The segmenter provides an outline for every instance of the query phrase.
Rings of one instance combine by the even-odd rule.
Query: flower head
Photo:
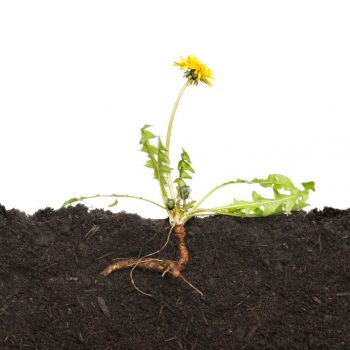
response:
[[[212,84],[209,79],[213,79],[213,75],[211,69],[210,69],[196,57],[192,56],[188,56],[185,60],[182,56],[180,62],[175,62],[174,65],[179,67],[185,71],[184,76],[189,80],[190,84],[198,85],[199,81],[203,82],[211,87]]]

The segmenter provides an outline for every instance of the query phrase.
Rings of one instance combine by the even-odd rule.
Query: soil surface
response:
[[[200,295],[182,280],[152,272],[135,269],[133,276],[136,286],[153,296],[149,298],[139,293],[130,282],[130,270],[117,271],[104,279],[98,275],[114,258],[136,257],[158,250],[166,240],[170,228],[167,220],[144,219],[137,215],[99,210],[89,211],[83,204],[56,211],[48,208],[29,216],[17,210],[7,210],[0,205],[0,349],[36,349],[157,350],[178,349],[189,350],[214,349],[278,350],[283,349],[303,350],[310,349],[332,350],[350,349],[350,210],[325,209],[256,219],[247,218],[215,217],[192,220],[186,224],[188,245],[191,259],[183,275],[205,295]],[[158,256],[176,259],[177,253],[175,237]]]

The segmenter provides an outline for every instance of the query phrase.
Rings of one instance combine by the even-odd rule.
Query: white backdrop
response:
[[[182,146],[190,153],[196,173],[191,184],[193,198],[198,198],[215,185],[238,177],[245,178],[264,177],[271,173],[283,173],[297,183],[314,179],[317,191],[311,194],[309,207],[331,206],[344,209],[350,207],[349,121],[350,71],[350,1],[263,1],[151,0],[105,1],[46,1],[0,1],[0,148],[1,155],[0,202],[8,208],[14,207],[30,213],[47,206],[56,208],[68,197],[101,193],[128,193],[160,200],[157,184],[149,169],[144,168],[145,154],[138,151],[139,129],[146,123],[154,125],[153,131],[164,138],[169,116],[176,96],[184,81],[181,71],[171,64],[181,56],[195,55],[212,68],[215,77],[213,87],[201,86],[188,88],[181,102],[174,125],[171,155],[175,166]],[[163,211],[146,204],[124,199],[116,209],[136,212],[145,217],[166,217]],[[232,187],[224,190],[212,200],[216,203],[228,202],[234,197],[241,198],[251,192]],[[108,201],[94,201],[85,204],[102,208]]]

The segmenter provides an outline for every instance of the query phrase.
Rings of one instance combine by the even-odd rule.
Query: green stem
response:
[[[179,93],[173,107],[168,126],[166,142],[166,146],[168,159],[170,159],[169,155],[170,153],[170,144],[172,127],[176,111],[179,104],[181,98],[187,86],[190,85],[190,80],[187,80],[187,81],[182,88]],[[171,175],[171,173],[168,173],[167,176],[168,183],[170,192],[171,198],[175,200],[175,194],[172,180]]]
[[[226,211],[224,212],[216,211],[212,211],[204,209],[197,209],[199,210],[190,214],[192,215],[185,215],[181,218],[180,223],[184,225],[187,221],[194,217],[205,217],[217,215],[234,216],[242,217],[242,215],[238,213]]]
[[[230,181],[225,183],[224,183],[218,186],[217,186],[207,193],[201,200],[196,203],[195,204],[191,209],[191,211],[195,211],[203,202],[215,192],[225,186],[230,185],[235,183],[234,181]]]
[[[155,205],[163,209],[167,210],[166,207],[152,200],[147,199],[142,197],[130,195],[120,195],[116,194],[106,195],[101,195],[97,194],[99,195],[89,196],[84,196],[77,198],[73,198],[64,202],[62,206],[60,207],[64,207],[75,202],[89,199],[98,198],[129,198],[141,200]]]

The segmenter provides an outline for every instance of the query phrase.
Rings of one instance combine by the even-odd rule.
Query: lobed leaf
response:
[[[294,210],[300,210],[308,205],[306,202],[308,198],[310,190],[315,191],[315,186],[314,182],[306,182],[302,183],[303,189],[298,189],[288,177],[280,174],[271,174],[265,179],[260,179],[256,178],[252,180],[237,179],[236,181],[231,181],[222,185],[239,183],[254,184],[258,184],[265,188],[271,188],[273,193],[273,198],[268,198],[264,197],[255,191],[252,192],[252,201],[246,201],[234,199],[232,204],[221,207],[215,208],[213,210],[215,214],[219,214],[237,216],[244,216],[248,217],[265,216],[283,213],[288,214]]]
[[[112,203],[108,205],[108,207],[112,207],[116,206],[119,202],[117,199],[116,200],[112,202]]]
[[[191,165],[191,160],[187,152],[183,149],[182,148],[181,159],[178,164],[177,168],[179,172],[179,176],[178,177],[174,182],[178,184],[180,186],[186,186],[185,179],[192,179],[192,176],[188,173],[195,173],[195,171]]]
[[[61,207],[63,207],[67,206],[71,204],[79,201],[79,198],[73,197],[75,198],[71,198],[67,200],[63,203]]]
[[[168,186],[166,174],[170,173],[172,169],[170,168],[169,164],[169,160],[166,147],[165,147],[158,136],[158,145],[151,144],[149,141],[157,137],[147,129],[151,126],[146,124],[141,130],[141,136],[140,143],[142,146],[140,150],[148,155],[148,159],[145,165],[148,169],[149,168],[153,169],[154,174],[154,178],[158,180],[159,182],[163,198],[163,199],[167,198],[166,186]]]

